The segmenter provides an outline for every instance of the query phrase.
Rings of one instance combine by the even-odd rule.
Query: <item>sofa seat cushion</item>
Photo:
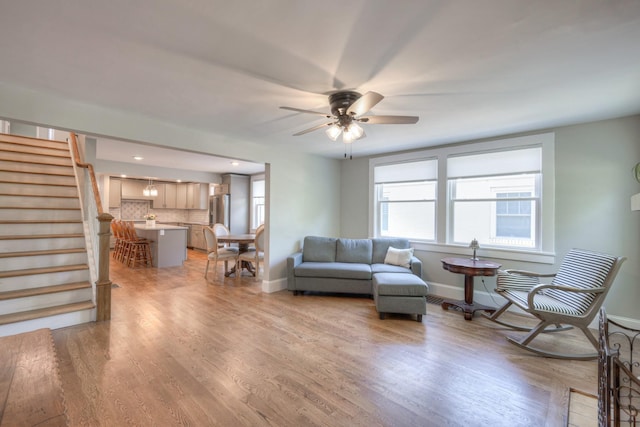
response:
[[[371,269],[373,274],[380,273],[412,273],[411,269],[399,266],[381,263],[371,264]]]
[[[383,273],[378,273],[373,276],[373,284],[374,292],[379,296],[426,296],[428,292],[428,286],[422,279],[415,275],[411,274]]]
[[[353,279],[359,279],[370,280],[372,276],[371,268],[370,264],[332,262],[330,263],[324,262],[305,262],[295,267],[294,274],[298,277],[315,277],[330,278]]]

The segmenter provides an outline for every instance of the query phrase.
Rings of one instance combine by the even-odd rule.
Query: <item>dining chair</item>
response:
[[[224,261],[226,275],[228,272],[228,263],[231,259],[235,265],[237,263],[238,255],[238,250],[235,248],[221,247],[219,246],[216,234],[213,227],[203,227],[207,250],[207,262],[204,275],[206,279],[210,262],[214,261],[214,275],[217,271],[217,263],[220,261]]]
[[[223,224],[221,223],[217,223],[213,225],[213,230],[216,236],[228,236],[230,233],[229,229]],[[228,243],[226,243],[218,242],[218,247],[223,248],[228,248],[234,250],[238,253],[238,248],[234,247],[233,247]]]
[[[255,249],[244,252],[239,254],[237,260],[236,271],[241,273],[241,266],[242,262],[255,262],[254,276],[257,276],[259,273],[259,269],[260,261],[264,259],[264,227],[260,228],[260,226],[257,230],[254,242]]]

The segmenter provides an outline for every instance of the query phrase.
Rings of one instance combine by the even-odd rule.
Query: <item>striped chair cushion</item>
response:
[[[533,309],[537,311],[545,311],[555,313],[560,313],[575,316],[579,316],[582,314],[577,309],[558,300],[550,297],[541,292],[534,297],[534,305]],[[505,290],[500,293],[521,308],[527,310],[529,309],[528,304],[528,291]]]
[[[590,252],[576,249],[572,249],[566,256],[561,264],[560,268],[552,282],[553,285],[557,285],[585,289],[591,289],[603,286],[608,274],[616,261],[615,257],[609,255]],[[546,295],[575,310],[580,314],[585,313],[594,299],[596,294],[564,292],[560,290],[549,289],[545,291]]]

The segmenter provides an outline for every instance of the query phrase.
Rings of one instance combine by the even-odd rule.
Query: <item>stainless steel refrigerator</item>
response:
[[[222,223],[229,229],[229,224],[230,194],[222,194],[218,195],[210,196],[209,203],[209,221],[210,225],[218,223]]]

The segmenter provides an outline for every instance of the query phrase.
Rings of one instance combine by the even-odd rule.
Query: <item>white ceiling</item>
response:
[[[138,113],[176,124],[283,149],[341,158],[344,152],[343,144],[330,141],[321,130],[297,137],[291,134],[323,122],[321,117],[281,110],[280,105],[328,112],[327,94],[338,89],[379,92],[387,97],[371,110],[373,114],[418,115],[421,121],[414,125],[363,125],[368,137],[353,144],[354,157],[640,113],[640,1],[636,0],[418,0],[414,1],[254,0],[167,0],[51,1],[2,1],[0,11],[0,82],[47,92],[70,99]]]

